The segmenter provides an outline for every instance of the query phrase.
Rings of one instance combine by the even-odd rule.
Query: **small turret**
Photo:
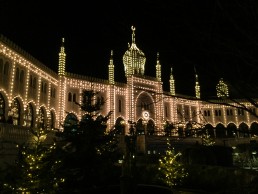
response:
[[[114,71],[113,56],[113,50],[111,50],[111,54],[110,61],[108,66],[109,72],[109,82],[110,84],[114,84],[115,83],[114,78]]]
[[[198,75],[197,75],[195,67],[194,66],[195,76],[195,94],[197,99],[200,99],[200,87],[198,79]]]
[[[65,76],[65,69],[66,63],[65,65],[66,61],[66,55],[64,45],[64,38],[62,38],[62,43],[61,48],[59,54],[59,58],[58,71],[58,75],[61,76]]]
[[[159,59],[159,53],[157,53],[157,58],[156,71],[156,77],[158,81],[161,81],[161,65]]]
[[[175,95],[175,82],[172,72],[172,68],[171,66],[170,81],[169,79],[170,85],[170,93],[171,95]]]

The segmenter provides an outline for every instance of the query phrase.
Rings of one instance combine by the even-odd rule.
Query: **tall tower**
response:
[[[197,99],[200,99],[200,87],[198,79],[198,76],[196,72],[196,70],[194,67],[195,75],[195,94]]]
[[[108,68],[109,84],[108,101],[107,106],[108,104],[108,110],[113,111],[114,111],[115,99],[115,88],[114,84],[115,86],[114,75],[114,71],[113,54],[113,50],[111,50],[110,62],[109,63]],[[113,126],[115,121],[114,120],[114,114],[111,114],[110,118],[108,122],[108,127],[110,130]]]
[[[108,66],[109,72],[108,71],[109,75],[109,84],[114,84],[115,83],[114,78],[114,71],[113,56],[113,50],[111,50],[111,54],[110,61]]]
[[[159,59],[159,53],[157,53],[157,58],[156,71],[156,77],[158,81],[161,81],[161,65]]]
[[[175,82],[172,71],[172,67],[171,69],[170,78],[169,83],[170,81],[170,93],[171,95],[175,95]]]
[[[63,122],[65,117],[65,107],[66,103],[65,99],[66,95],[66,81],[65,72],[66,60],[66,56],[64,44],[64,38],[62,38],[61,48],[59,54],[59,63],[58,68],[59,82],[58,95],[59,93],[58,99],[59,97],[58,114],[58,119],[57,123]],[[61,126],[57,126],[60,127],[61,129]]]
[[[62,42],[61,47],[59,54],[59,58],[58,71],[58,75],[60,76],[64,76],[65,74],[65,70],[66,56],[64,44],[64,38],[62,38]]]

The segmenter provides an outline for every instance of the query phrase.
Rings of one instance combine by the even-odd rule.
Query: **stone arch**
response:
[[[118,117],[116,120],[115,125],[115,129],[116,129],[118,134],[126,135],[125,134],[125,128],[126,124],[125,120],[121,117]]]
[[[220,123],[216,125],[215,130],[216,138],[222,138],[226,137],[226,129],[224,125]]]
[[[68,113],[66,117],[65,118],[64,122],[64,126],[69,126],[78,124],[78,120],[79,121],[77,116],[73,113]],[[87,115],[82,115],[85,116]]]
[[[136,101],[136,117],[137,119],[141,118],[142,114],[143,109],[144,110],[147,110],[149,113],[151,118],[155,118],[155,105],[153,97],[148,93],[143,91],[144,92],[142,92],[137,96]]]
[[[216,135],[214,128],[211,124],[206,124],[203,131],[202,130],[202,134],[205,134],[207,131],[208,135],[210,135],[210,137],[214,138]]]
[[[7,115],[6,112],[7,114],[8,101],[6,96],[1,92],[0,93],[0,122],[6,122],[7,118],[6,120],[7,116],[6,118]]]
[[[239,126],[239,137],[249,137],[249,133],[250,134],[248,125],[246,123],[242,122]]]
[[[22,99],[21,101],[20,97],[15,97],[12,102],[10,108],[9,106],[8,117],[7,122],[14,125],[21,125],[23,120],[22,116],[23,114],[23,108]]]
[[[78,127],[77,127],[79,122],[78,117],[73,113],[68,113],[65,118],[64,121],[64,133],[75,133],[77,132],[78,134]],[[85,120],[87,116],[90,116],[86,114],[84,116],[83,114],[82,120],[83,120],[85,116]]]
[[[233,123],[229,123],[227,126],[226,133],[227,131],[227,137],[232,138],[232,137],[236,137],[237,135],[237,128],[235,124]]]
[[[253,122],[250,127],[250,132],[252,136],[258,136],[258,123],[257,122]]]

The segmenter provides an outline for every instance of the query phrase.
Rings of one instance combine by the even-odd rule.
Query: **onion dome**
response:
[[[135,39],[135,27],[133,26],[131,27],[132,31],[132,42],[131,47],[129,43],[128,44],[129,48],[128,49],[125,53],[123,57],[123,61],[125,70],[126,76],[134,74],[144,75],[146,58],[144,53],[136,46]]]

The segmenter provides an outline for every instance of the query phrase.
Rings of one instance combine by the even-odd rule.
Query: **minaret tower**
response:
[[[113,50],[111,50],[111,53],[110,62],[108,67],[109,71],[109,84],[114,84],[115,83],[114,78],[114,71],[113,56]]]
[[[60,76],[64,76],[65,74],[65,69],[66,55],[64,45],[64,38],[62,38],[62,43],[61,48],[59,54],[59,59],[58,74]]]
[[[157,58],[156,71],[156,77],[158,81],[161,81],[161,65],[159,59],[159,53],[157,53]]]
[[[172,67],[171,69],[170,78],[169,83],[170,81],[170,93],[171,95],[175,95],[175,82],[172,72]]]
[[[108,101],[107,106],[108,104],[108,110],[113,111],[114,111],[115,99],[115,86],[114,75],[114,71],[113,54],[113,50],[111,50],[110,63],[109,61],[108,70],[109,84]],[[114,125],[114,114],[111,114],[110,118],[108,122],[108,128],[111,129]]]
[[[64,38],[62,38],[62,42],[61,47],[59,54],[59,63],[58,67],[59,83],[58,93],[59,95],[58,116],[57,123],[63,123],[65,116],[65,107],[66,103],[65,99],[66,95],[66,83],[65,72],[66,60],[66,56],[64,44]],[[59,127],[62,128],[62,126]]]
[[[195,75],[195,94],[197,99],[200,99],[200,86],[198,80],[198,76],[196,72],[196,70],[194,67]]]

